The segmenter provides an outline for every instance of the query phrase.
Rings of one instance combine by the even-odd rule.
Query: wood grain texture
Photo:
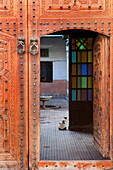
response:
[[[0,2],[0,167],[4,169],[9,168],[14,169],[18,169],[22,168],[26,169],[28,166],[27,158],[28,152],[28,75],[28,71],[27,52],[21,56],[17,54],[16,50],[17,38],[20,36],[24,36],[27,41],[27,34],[26,30],[27,26],[27,18],[26,1],[23,1],[22,4],[18,1],[13,0],[9,1],[4,0]],[[19,93],[22,89],[23,93]],[[24,22],[21,25],[20,22]],[[21,32],[20,29],[24,29]],[[20,105],[23,104],[23,107]],[[19,71],[22,70],[22,72]],[[23,84],[23,86],[20,85]]]

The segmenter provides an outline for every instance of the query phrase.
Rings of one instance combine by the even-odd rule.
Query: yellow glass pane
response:
[[[79,42],[76,43],[77,47],[78,47],[82,44]]]
[[[92,77],[88,77],[88,88],[92,88],[93,83],[92,82]]]
[[[72,77],[72,88],[76,88],[76,77]]]
[[[77,61],[78,63],[81,62],[82,52],[83,51],[78,51]]]
[[[72,64],[72,75],[76,75],[76,64]]]
[[[87,51],[82,51],[82,62],[87,62]]]
[[[93,60],[92,51],[88,51],[88,62],[93,62]]]

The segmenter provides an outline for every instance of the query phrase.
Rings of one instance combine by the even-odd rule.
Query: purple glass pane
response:
[[[92,95],[93,90],[91,89],[89,89],[88,92],[88,101],[92,101],[93,93]]]
[[[92,64],[88,64],[88,75],[92,75],[93,73],[93,69]]]
[[[82,90],[82,101],[87,101],[87,90]]]

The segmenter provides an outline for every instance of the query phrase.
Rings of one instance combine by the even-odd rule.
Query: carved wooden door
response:
[[[110,149],[110,114],[109,110],[110,106],[110,88],[109,84],[110,80],[110,62],[109,43],[109,38],[99,35],[96,39],[94,44],[93,63],[93,72],[94,78],[93,82],[94,82],[93,86],[94,86],[93,105],[93,115],[94,129],[93,127],[94,133],[94,143],[97,147],[103,156],[107,158],[107,157],[111,156],[109,155]]]
[[[28,157],[28,98],[28,76],[27,78],[28,71],[27,64],[28,66],[27,53],[27,14],[27,10],[26,6],[27,4],[26,0],[22,0],[18,1],[14,0],[1,0],[0,3],[0,169],[19,169],[21,168],[26,169],[28,166],[27,155]],[[17,38],[19,38],[18,47],[19,51],[16,51]],[[26,48],[24,53],[24,41],[26,44]],[[24,40],[25,37],[25,42]]]

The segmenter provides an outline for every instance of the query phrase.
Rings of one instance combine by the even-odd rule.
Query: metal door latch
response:
[[[39,50],[38,43],[38,38],[36,37],[32,37],[30,40],[30,52],[33,56],[34,55],[38,54]]]
[[[21,36],[17,39],[18,41],[16,47],[16,52],[17,50],[18,54],[23,54],[25,51],[25,38],[22,36]]]

